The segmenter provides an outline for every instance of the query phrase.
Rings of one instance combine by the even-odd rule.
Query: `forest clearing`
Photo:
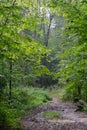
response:
[[[0,130],[41,130],[87,130],[87,0],[0,0]]]

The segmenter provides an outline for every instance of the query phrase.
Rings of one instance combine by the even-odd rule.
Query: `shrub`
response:
[[[30,87],[29,88],[27,87],[22,87],[18,88],[14,88],[13,87],[12,94],[11,100],[9,105],[8,96],[7,97],[8,93],[3,93],[6,95],[2,95],[7,98],[3,98],[3,100],[0,104],[0,127],[6,126],[9,127],[17,129],[20,127],[19,122],[22,116],[25,114],[26,110],[28,110],[38,106],[39,105],[43,104],[43,103],[48,101],[49,97],[47,92],[42,89],[38,88],[40,89],[36,88]]]

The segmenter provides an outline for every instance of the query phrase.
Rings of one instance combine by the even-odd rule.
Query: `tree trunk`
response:
[[[11,103],[12,93],[12,59],[10,59],[9,64],[9,105]]]

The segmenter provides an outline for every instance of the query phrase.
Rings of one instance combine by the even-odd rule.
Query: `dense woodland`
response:
[[[27,110],[37,106],[43,103],[48,101],[50,98],[47,90],[55,90],[59,89],[63,99],[73,101],[78,101],[81,99],[87,102],[87,1],[85,0],[0,0],[0,127],[6,127],[6,126],[14,128],[18,127],[17,122],[18,123],[20,119]],[[85,107],[84,110],[87,110]]]

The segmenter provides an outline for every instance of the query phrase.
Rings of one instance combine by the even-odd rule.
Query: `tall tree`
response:
[[[32,1],[27,1],[29,0],[23,1],[25,0],[19,1],[14,0],[8,1],[2,1],[4,0],[0,1],[0,23],[1,21],[0,28],[0,36],[1,34],[0,41],[0,61],[1,59],[0,66],[0,81],[2,81],[3,75],[7,81],[7,85],[9,85],[9,99],[11,99],[11,95],[13,83],[13,81],[18,79],[20,77],[14,77],[17,76],[13,74],[25,75],[26,72],[25,73],[21,73],[19,63],[18,63],[21,58],[25,63],[27,61],[28,64],[26,65],[30,64],[32,67],[31,73],[33,70],[35,74],[38,75],[38,73],[35,71],[37,70],[41,70],[41,65],[40,67],[41,59],[45,53],[49,53],[48,49],[39,43],[24,34],[24,30],[28,29],[31,30],[35,30],[36,25],[38,24],[36,20],[36,15],[33,11],[32,6]],[[46,72],[48,73],[48,70],[44,72]],[[3,86],[3,83],[0,84]],[[28,70],[24,70],[26,71]],[[45,71],[41,71],[43,72]],[[35,5],[35,2],[34,3]],[[36,69],[35,68],[36,66]],[[40,75],[40,72],[39,74]]]
[[[54,1],[52,0],[53,7],[54,6],[57,10],[58,8],[60,9],[56,11],[60,11],[63,16],[65,19],[65,27],[64,31],[66,36],[66,39],[64,43],[63,42],[63,47],[62,51],[63,53],[60,58],[61,59],[60,63],[61,69],[59,73],[55,76],[61,76],[62,81],[65,82],[67,91],[67,96],[69,95],[74,100],[75,97],[79,98],[78,99],[82,98],[87,101],[87,95],[86,97],[87,88],[86,90],[87,82],[86,78],[87,74],[87,70],[86,63],[87,57],[86,52],[87,46],[86,48],[87,40],[87,34],[86,32],[87,24],[86,20],[87,21],[86,17],[87,9],[86,11],[87,6],[86,1],[80,0],[76,1],[78,0],[69,1],[67,0],[59,1]]]

